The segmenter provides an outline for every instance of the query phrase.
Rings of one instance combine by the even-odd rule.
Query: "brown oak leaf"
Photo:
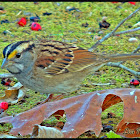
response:
[[[123,118],[120,122],[117,127],[117,132],[115,133],[119,134],[124,137],[140,137],[139,129],[140,127],[140,108],[139,110],[140,102],[140,89],[126,88],[122,88],[124,89],[111,89],[93,92],[72,97],[63,99],[56,101],[52,102],[48,102],[44,104],[37,106],[32,109],[22,113],[16,115],[15,117],[11,116],[5,117],[0,119],[0,123],[3,122],[7,122],[12,123],[13,127],[10,132],[10,134],[17,135],[19,132],[22,136],[23,135],[31,134],[33,129],[34,125],[43,123],[41,122],[46,119],[53,114],[57,114],[63,116],[61,115],[65,112],[66,114],[66,118],[67,120],[62,130],[61,131],[63,134],[65,138],[75,138],[82,134],[83,133],[89,130],[94,131],[97,137],[99,135],[102,129],[101,116],[102,111],[115,104],[119,102],[123,102],[124,104],[124,114]]]

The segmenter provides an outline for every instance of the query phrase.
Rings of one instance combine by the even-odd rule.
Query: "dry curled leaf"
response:
[[[95,132],[96,136],[100,136],[99,135],[102,129],[101,119],[101,115],[102,111],[106,109],[112,105],[123,101],[124,105],[124,114],[123,118],[120,122],[117,127],[117,134],[120,134],[121,136],[128,137],[140,137],[140,133],[127,134],[126,132],[128,128],[128,130],[135,131],[134,129],[138,130],[140,127],[140,112],[139,108],[140,104],[140,89],[125,88],[123,89],[112,89],[92,92],[87,94],[84,94],[52,102],[48,102],[44,104],[37,106],[30,110],[16,115],[15,117],[11,116],[5,117],[0,119],[0,122],[7,122],[12,123],[13,127],[10,132],[11,134],[16,135],[19,133],[23,135],[31,134],[34,126],[36,124],[41,124],[43,120],[47,119],[47,118],[53,114],[57,114],[62,116],[62,114],[66,113],[66,118],[67,120],[62,130],[61,131],[63,134],[65,138],[75,138],[82,134],[83,133],[89,130]]]
[[[17,137],[6,134],[0,134],[0,138],[17,138]]]
[[[39,125],[34,125],[32,134],[32,138],[63,138],[63,133],[57,129],[52,127],[48,127]]]
[[[7,102],[11,104],[15,104],[23,98],[25,94],[26,90],[26,88],[24,88],[22,84],[18,82],[19,83],[16,83],[13,87],[9,87],[6,91],[5,89],[5,95],[1,97],[0,98],[0,102],[6,101]]]

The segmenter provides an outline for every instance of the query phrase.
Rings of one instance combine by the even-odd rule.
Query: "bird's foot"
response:
[[[47,102],[59,100],[63,98],[63,95],[62,94],[54,96],[54,94],[49,94],[47,98],[43,101],[41,102],[37,102],[37,105],[43,104]]]

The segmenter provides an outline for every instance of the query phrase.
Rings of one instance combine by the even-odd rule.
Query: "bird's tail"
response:
[[[140,53],[135,53],[137,54],[120,54],[107,56],[106,59],[107,62],[114,62],[121,61],[134,60],[140,59]]]

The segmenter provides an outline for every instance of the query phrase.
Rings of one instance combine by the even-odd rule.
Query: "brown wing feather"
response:
[[[60,42],[54,41],[56,42],[52,41],[48,41],[44,42],[39,43],[41,44],[37,44],[40,48],[39,47],[40,52],[40,56],[38,56],[38,60],[37,58],[35,65],[40,68],[45,69],[46,74],[51,75],[56,75],[62,73],[68,72],[68,69],[67,69],[73,61],[74,58],[73,51],[69,49],[70,47],[70,46],[66,48],[66,46],[69,46],[67,45],[66,45]]]
[[[97,54],[95,54],[91,52],[87,51],[89,50],[80,49],[76,49],[78,50],[73,50],[74,55],[74,59],[73,62],[68,69],[68,70],[72,72],[77,71],[79,71],[85,68],[90,66],[91,65],[92,65],[96,62],[98,62],[98,59]]]
[[[67,49],[66,52],[61,54],[57,56],[55,61],[53,62],[55,63],[53,63],[49,66],[45,68],[47,73],[53,75],[59,74],[62,73],[68,72],[68,69],[66,69],[70,66],[73,61],[74,55],[70,54],[70,53]]]
[[[38,54],[40,55],[36,61],[35,64],[38,68],[45,69],[46,75],[47,76],[55,75],[64,73],[69,72],[73,72],[80,71],[92,65],[93,66],[97,66],[110,61],[126,60],[132,58],[130,59],[134,59],[139,58],[139,54],[135,55],[129,54],[131,55],[125,54],[108,56],[104,55],[96,54],[87,50],[81,49],[83,48],[72,47],[69,45],[62,42],[56,41],[43,41],[39,43],[34,44],[36,45],[34,46],[38,48],[40,52],[36,54]]]
[[[73,47],[64,44],[60,42],[54,41],[47,41],[39,44],[38,44],[41,49],[40,50],[40,54],[41,54],[36,61],[36,66],[41,67],[39,68],[45,69],[46,74],[51,75],[55,75],[68,72],[74,72],[82,70],[90,66],[98,63],[102,63],[104,57],[89,51],[81,48]],[[98,57],[96,56],[98,55]]]

